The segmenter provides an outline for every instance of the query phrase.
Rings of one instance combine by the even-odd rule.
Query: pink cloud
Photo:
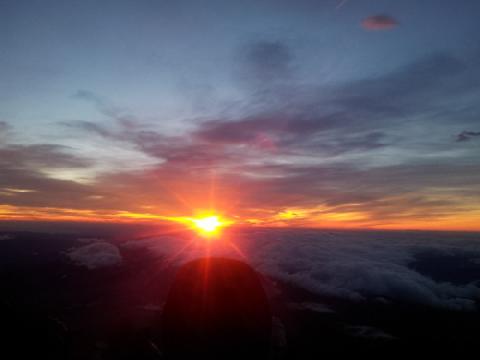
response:
[[[394,18],[388,15],[376,15],[370,16],[366,18],[362,21],[362,27],[368,30],[378,31],[379,30],[386,30],[394,28],[398,25],[398,21]]]

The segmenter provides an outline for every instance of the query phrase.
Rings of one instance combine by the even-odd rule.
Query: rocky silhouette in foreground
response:
[[[239,261],[222,258],[204,258],[187,263],[178,271],[164,307],[163,324],[163,348],[167,359],[215,358],[232,359],[265,359],[269,357],[272,326],[271,313],[266,295],[256,272],[249,266]]]

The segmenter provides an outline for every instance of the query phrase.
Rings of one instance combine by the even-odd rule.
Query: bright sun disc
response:
[[[222,227],[222,223],[217,216],[211,216],[207,217],[198,219],[193,219],[193,224],[194,222],[195,227],[203,232],[211,234],[216,232],[221,225]]]

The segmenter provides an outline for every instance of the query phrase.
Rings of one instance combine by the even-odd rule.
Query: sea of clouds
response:
[[[326,232],[318,233],[312,232],[297,236],[293,233],[280,235],[281,240],[266,242],[259,257],[255,257],[255,264],[267,274],[301,287],[318,294],[360,301],[373,298],[379,301],[399,301],[462,310],[472,310],[476,308],[475,302],[480,300],[480,282],[460,285],[436,281],[408,266],[417,260],[416,256],[420,254],[433,254],[444,256],[454,256],[468,252],[473,259],[480,255],[480,243],[457,238],[431,238],[432,234],[351,232]]]
[[[161,257],[172,266],[177,266],[192,259],[208,255],[238,258],[249,263],[265,276],[285,282],[319,295],[358,301],[372,300],[383,302],[397,301],[428,306],[458,310],[475,310],[480,299],[480,281],[458,284],[436,280],[410,266],[422,255],[449,257],[458,257],[459,261],[468,261],[474,264],[480,260],[480,235],[456,233],[341,231],[256,229],[235,233],[227,239],[210,240],[163,236],[128,241],[118,245],[102,242],[84,245],[71,251],[69,255],[71,259],[90,268],[121,263],[121,253],[137,247],[144,248]]]

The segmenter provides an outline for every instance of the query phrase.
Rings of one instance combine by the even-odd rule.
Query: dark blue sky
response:
[[[6,214],[44,212],[45,205],[61,213],[69,209],[157,214],[187,212],[178,203],[178,192],[194,208],[205,200],[200,187],[210,183],[214,172],[226,213],[243,219],[252,218],[271,223],[287,221],[297,224],[329,225],[334,222],[351,226],[423,226],[426,222],[443,229],[461,218],[459,228],[473,228],[480,215],[480,100],[480,21],[480,1],[309,0],[179,1],[7,1],[0,1],[0,170],[0,201]]]

